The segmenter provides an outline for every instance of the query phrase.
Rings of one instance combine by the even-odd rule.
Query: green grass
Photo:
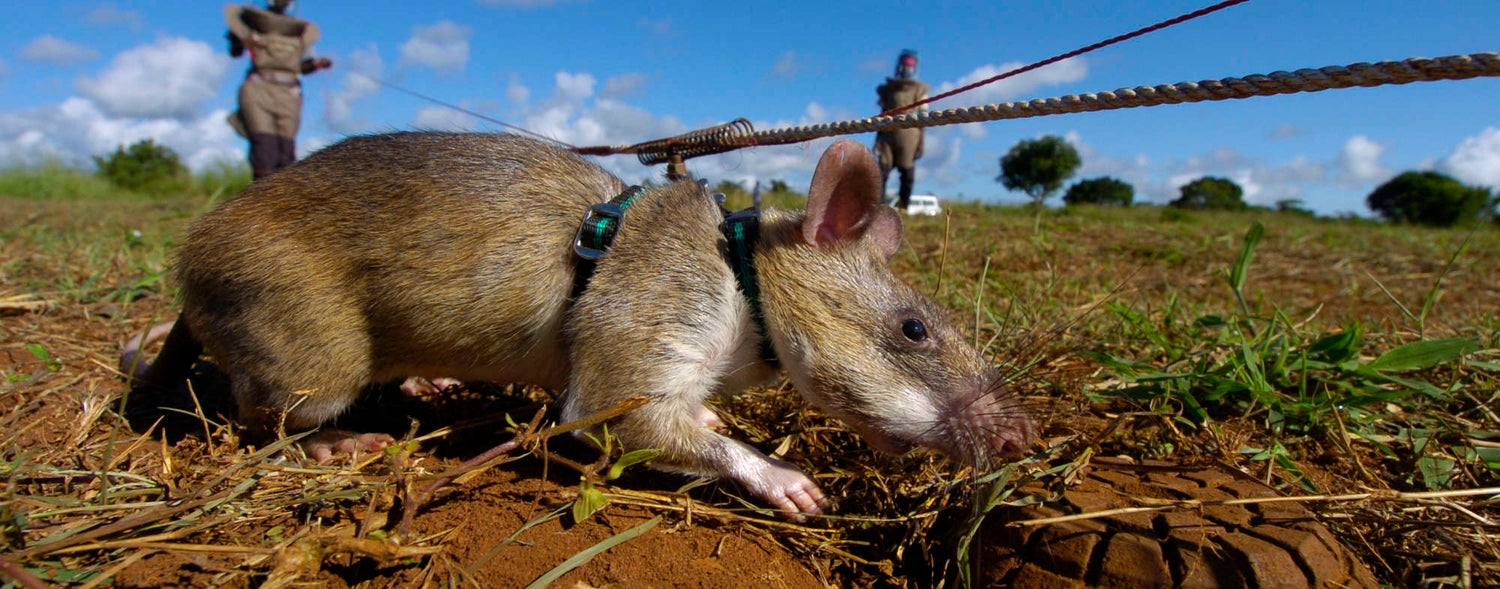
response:
[[[238,193],[251,182],[251,174],[246,164],[220,163],[177,184],[171,191],[144,193],[122,188],[91,172],[55,163],[32,167],[19,167],[0,170],[0,195],[31,200],[106,201],[131,200],[158,200],[191,197],[227,197]]]
[[[1037,232],[1029,208],[946,202],[947,216],[905,218],[906,242],[891,262],[894,271],[937,300],[1000,365],[1018,369],[1024,391],[1077,403],[1091,417],[1145,415],[1149,422],[1092,442],[1101,453],[1196,463],[1219,462],[1250,470],[1291,493],[1500,487],[1500,386],[1500,321],[1495,292],[1500,276],[1500,229],[1455,230],[1393,226],[1361,220],[1327,220],[1271,211],[1166,213],[1169,209],[1078,207],[1047,211]],[[184,193],[143,195],[114,188],[87,174],[53,168],[0,173],[0,296],[25,293],[86,305],[154,298],[166,309],[176,290],[166,277],[172,248],[191,220],[234,195],[247,176],[232,168],[199,175]],[[988,474],[982,507],[1010,500],[1020,469]],[[26,347],[27,370],[0,374],[3,381],[48,369],[61,347]],[[767,191],[767,205],[802,207],[802,194]],[[1095,434],[1053,422],[1048,439]],[[728,191],[729,208],[749,206],[748,193]],[[1480,515],[1495,517],[1494,506],[1479,506]]]

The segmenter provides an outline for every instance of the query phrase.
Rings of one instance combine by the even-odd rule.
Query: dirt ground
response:
[[[20,447],[60,447],[76,443],[69,436],[83,435],[91,446],[118,464],[150,463],[150,468],[185,487],[233,458],[230,448],[208,448],[201,437],[169,435],[175,444],[101,426],[83,432],[73,429],[87,416],[88,402],[123,394],[123,381],[111,371],[118,342],[127,336],[110,317],[120,312],[145,318],[166,313],[149,302],[124,307],[112,304],[60,308],[48,313],[4,317],[6,331],[16,337],[0,345],[5,362],[45,373],[0,397],[0,413],[6,415],[6,429]],[[444,562],[464,565],[466,579],[485,587],[523,586],[575,554],[657,516],[654,510],[619,503],[579,524],[566,517],[553,518],[516,533],[527,523],[569,504],[577,488],[579,474],[555,466],[544,475],[541,460],[526,460],[490,470],[437,497],[415,521],[415,536],[442,538]],[[763,527],[707,522],[695,524],[675,517],[604,553],[557,580],[555,586],[629,587],[825,587],[814,561],[787,548]],[[117,587],[222,586],[258,586],[266,577],[244,571],[245,559],[260,556],[259,551],[153,551],[118,571]],[[363,518],[356,504],[328,501],[308,503],[292,510],[216,524],[213,538],[238,538],[243,546],[262,546],[294,527],[314,535]],[[435,567],[383,566],[366,560],[329,565],[311,580],[322,586],[422,586]],[[448,443],[418,465],[430,473],[451,468],[484,448],[469,440],[469,447]],[[50,374],[20,343],[43,338],[56,343],[53,351],[63,368]],[[385,420],[368,415],[410,410],[375,403],[345,420],[344,424],[402,425],[403,419]],[[645,487],[676,488],[687,480],[646,471]],[[563,438],[561,451],[589,460],[589,449]],[[225,393],[222,382],[209,375],[204,396]],[[450,408],[429,410],[435,424],[453,420]],[[232,414],[221,398],[217,409]],[[87,391],[80,400],[68,391]],[[98,465],[70,465],[84,471]],[[193,425],[194,418],[171,421]],[[31,489],[46,492],[47,484]]]
[[[1161,458],[1254,481],[1271,496],[1304,494],[1278,462],[1252,459],[1239,449],[1268,443],[1264,417],[1229,417],[1197,429],[1157,407],[1094,395],[1119,380],[1073,351],[1099,343],[1122,355],[1148,346],[1114,321],[1067,323],[1123,283],[1129,304],[1154,311],[1191,305],[1188,316],[1232,307],[1220,276],[1241,232],[1159,224],[1122,228],[1085,218],[1057,218],[1051,242],[1028,238],[1029,216],[1012,223],[955,214],[951,228],[939,219],[914,219],[896,269],[961,313],[973,312],[974,284],[988,270],[994,296],[1032,309],[986,330],[1040,358],[1014,386],[1035,403],[1044,451],[989,483],[927,452],[898,457],[878,454],[845,427],[807,407],[786,385],[754,391],[721,407],[734,436],[805,468],[836,502],[829,516],[797,525],[775,517],[734,489],[632,466],[616,481],[592,479],[609,505],[581,519],[573,511],[584,475],[601,465],[597,449],[564,434],[513,461],[469,473],[426,496],[429,482],[503,441],[527,423],[553,400],[544,390],[476,383],[438,398],[410,398],[389,386],[375,390],[338,426],[421,438],[416,448],[325,466],[308,465],[287,445],[258,448],[238,438],[222,374],[203,361],[191,388],[117,405],[126,389],[114,367],[121,341],[176,313],[169,290],[128,287],[140,274],[128,259],[15,240],[4,244],[0,290],[0,428],[6,483],[0,502],[0,571],[59,586],[398,587],[517,587],[548,579],[553,587],[958,587],[958,556],[975,558],[981,583],[1016,583],[1013,551],[1038,550],[1077,578],[1049,577],[1056,586],[1109,585],[1121,561],[1170,568],[1173,575],[1190,574],[1169,517],[1084,527],[1082,561],[1054,559],[1056,532],[1013,537],[1005,521],[1197,495],[1179,479],[1117,479],[1075,466],[1106,455],[1140,462]],[[1300,511],[1292,533],[1267,528],[1273,510],[1256,507],[1191,527],[1221,530],[1205,549],[1243,555],[1232,566],[1251,576],[1261,554],[1291,554],[1283,570],[1400,585],[1461,586],[1500,576],[1494,500],[1455,504],[1446,499],[1426,504],[1328,503]],[[1399,299],[1418,302],[1438,275],[1448,279],[1430,329],[1450,334],[1492,330],[1496,275],[1492,238],[1446,275],[1443,256],[1462,235],[1382,253],[1371,237],[1293,227],[1258,253],[1252,306],[1295,300],[1284,310],[1311,331],[1362,320],[1374,330],[1407,323],[1385,294],[1362,276],[1371,269]],[[1413,491],[1417,459],[1391,439],[1303,435],[1277,437],[1309,483],[1328,493]],[[91,286],[124,285],[130,296],[61,296],[37,283]],[[38,205],[39,212],[15,222],[87,223],[66,206]],[[151,204],[165,235],[176,235],[191,213]],[[976,505],[990,500],[1000,507],[981,530],[968,530]],[[1494,399],[1494,380],[1468,375],[1473,399]],[[1100,500],[1101,481],[1133,497]],[[1111,545],[1149,556],[1122,561]],[[1160,535],[1160,548],[1123,538]],[[946,264],[947,288],[934,288],[939,264]],[[1029,323],[1041,327],[1004,334],[1004,326]],[[1243,547],[1256,542],[1280,546],[1261,553]],[[1480,468],[1465,482],[1496,480]]]

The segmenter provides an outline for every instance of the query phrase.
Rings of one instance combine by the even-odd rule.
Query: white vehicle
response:
[[[936,195],[911,195],[906,212],[909,215],[924,215],[933,216],[941,214],[942,210]]]

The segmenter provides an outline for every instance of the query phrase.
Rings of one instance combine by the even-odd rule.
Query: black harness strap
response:
[[[750,303],[753,319],[761,340],[761,358],[772,366],[779,366],[769,338],[760,301],[753,255],[755,243],[759,236],[760,218],[759,211],[752,207],[726,216],[719,228],[727,241],[724,255],[736,278],[739,287]],[[630,186],[610,201],[589,207],[579,228],[573,248],[577,259],[572,296],[574,301],[585,291],[600,259],[606,254],[622,224],[625,211],[634,198],[646,192],[641,186]]]
[[[598,260],[603,257],[613,241],[621,225],[625,210],[634,198],[645,192],[642,186],[630,186],[609,202],[592,205],[587,211],[574,242],[574,251],[579,259],[576,267],[572,298],[576,300],[586,288],[595,270]]]
[[[727,239],[726,258],[734,273],[739,286],[749,301],[754,322],[761,335],[761,358],[773,367],[778,364],[765,322],[763,309],[759,299],[758,284],[753,255],[755,243],[759,239],[760,217],[759,210],[752,207],[728,215],[719,228]]]

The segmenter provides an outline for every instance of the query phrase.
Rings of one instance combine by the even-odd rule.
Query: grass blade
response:
[[[1414,342],[1393,348],[1366,365],[1371,369],[1396,372],[1425,369],[1455,360],[1480,348],[1479,339],[1472,337],[1459,337],[1434,340],[1427,340]]]
[[[1231,287],[1238,293],[1242,290],[1246,277],[1248,267],[1253,256],[1254,251],[1264,232],[1264,226],[1257,220],[1252,223],[1243,240],[1242,247],[1238,255],[1229,277]]]
[[[619,544],[634,538],[655,526],[661,521],[662,517],[658,516],[643,523],[609,538],[571,557],[539,577],[527,586],[526,589],[543,589],[562,576],[574,569],[586,563],[599,554]]]

